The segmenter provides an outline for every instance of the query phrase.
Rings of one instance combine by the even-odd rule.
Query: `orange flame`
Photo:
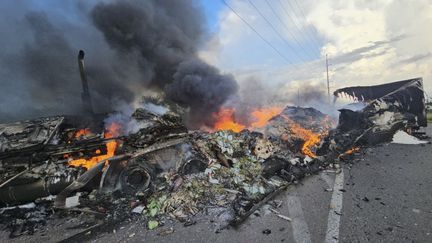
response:
[[[317,158],[316,154],[311,149],[321,141],[321,134],[315,133],[312,131],[304,128],[287,117],[283,116],[285,120],[289,123],[289,126],[292,132],[298,137],[305,141],[302,146],[301,150],[303,154],[308,156],[312,158]]]
[[[283,107],[272,107],[268,108],[264,108],[258,109],[252,112],[251,114],[255,119],[256,121],[251,124],[251,127],[254,128],[260,128],[265,126],[270,119],[279,114],[280,114],[283,109],[281,108]]]
[[[352,153],[360,151],[360,148],[358,147],[354,147],[346,151],[338,156],[339,158],[347,155],[354,154]]]
[[[69,161],[68,164],[75,167],[81,166],[86,168],[87,170],[91,168],[100,162],[108,159],[114,156],[117,148],[117,141],[113,140],[106,142],[106,147],[107,153],[102,155],[98,155],[87,159],[82,158]],[[111,123],[107,128],[104,134],[104,137],[108,139],[109,138],[113,138],[119,136],[120,125],[116,123]],[[100,154],[101,152],[99,149],[95,151],[96,154]]]
[[[268,108],[258,108],[251,112],[251,116],[254,121],[248,126],[237,121],[236,121],[234,116],[235,110],[234,108],[221,108],[217,113],[213,114],[214,119],[216,120],[215,124],[213,128],[217,131],[222,130],[231,130],[235,132],[239,132],[246,128],[250,130],[254,130],[254,128],[260,128],[265,126],[269,120],[280,113],[283,109],[280,107],[270,107]]]
[[[120,124],[114,122],[110,124],[109,124],[105,131],[104,136],[106,138],[111,138],[118,137],[120,135],[120,131],[121,127]]]
[[[77,131],[74,135],[75,138],[81,138],[82,136],[86,136],[92,134],[92,133],[89,128],[84,128],[86,129],[81,129]]]
[[[235,110],[232,108],[222,108],[216,113],[213,116],[216,121],[213,129],[217,131],[222,130],[231,130],[235,132],[239,132],[245,128],[252,130],[266,126],[269,120],[282,112],[283,108],[275,106],[276,107],[258,108],[251,112],[251,117],[255,120],[249,126],[242,124],[235,120],[234,114]],[[287,122],[292,133],[297,137],[303,140],[304,142],[301,148],[301,152],[305,155],[307,155],[312,158],[316,158],[317,156],[312,150],[313,147],[320,143],[322,137],[326,133],[319,134],[305,128],[293,121],[287,116],[283,116]],[[322,127],[326,130],[330,129],[333,121],[330,117],[326,117],[322,123]]]
[[[360,150],[360,148],[358,147],[354,147],[351,149],[346,151],[345,154],[351,154]]]
[[[217,113],[213,114],[213,118],[214,117],[216,121],[214,125],[214,129],[218,131],[221,130],[231,130],[236,133],[241,131],[246,128],[246,126],[236,122],[234,118],[234,111],[236,111],[232,108],[221,108]]]

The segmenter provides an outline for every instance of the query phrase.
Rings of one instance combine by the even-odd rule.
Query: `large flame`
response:
[[[118,144],[116,140],[111,140],[106,143],[106,149],[107,153],[102,155],[98,155],[87,159],[82,158],[80,159],[71,160],[67,163],[71,166],[75,166],[76,167],[81,166],[87,168],[85,169],[90,169],[101,161],[107,160],[115,155],[115,153]],[[113,138],[119,136],[120,125],[116,123],[111,123],[106,129],[104,136],[106,139]],[[100,150],[96,150],[95,152],[96,154],[100,154]]]
[[[246,128],[246,126],[235,121],[234,114],[235,110],[232,108],[221,108],[218,113],[213,114],[213,116],[216,121],[214,125],[214,129],[218,131],[221,130],[231,130],[235,132],[239,132],[242,130]]]
[[[262,108],[252,111],[251,116],[256,120],[251,125],[252,128],[260,128],[265,126],[270,119],[279,114],[283,111],[282,107],[270,107],[268,108]]]
[[[302,153],[312,158],[316,158],[316,154],[311,149],[321,141],[321,135],[313,132],[313,131],[304,128],[297,123],[293,122],[289,118],[285,118],[289,121],[291,131],[298,137],[305,141],[302,146],[301,149]]]
[[[239,132],[244,129],[254,130],[266,126],[269,120],[282,112],[283,108],[275,106],[274,107],[260,108],[253,110],[250,114],[250,116],[253,121],[249,126],[236,121],[234,116],[235,110],[232,108],[222,108],[216,113],[213,116],[216,122],[213,129],[217,131],[222,130],[231,130],[235,132]],[[315,146],[319,144],[326,132],[322,133],[316,133],[303,127],[283,114],[282,116],[286,121],[292,134],[297,137],[303,140],[304,142],[301,148],[302,153],[312,158],[316,158],[316,154],[312,150]],[[327,116],[322,123],[322,127],[324,131],[329,130],[332,124],[331,125],[332,119]]]
[[[300,138],[300,139],[304,140],[304,142],[301,148],[301,152],[305,155],[306,155],[312,158],[317,158],[316,154],[312,151],[312,148],[320,143],[321,139],[321,137],[326,134],[324,134],[316,133],[311,130],[307,129],[303,127],[299,124],[293,121],[288,117],[284,115],[283,117],[286,121],[288,124],[291,131],[295,136]]]
[[[252,111],[250,115],[253,121],[250,125],[246,125],[236,120],[234,114],[236,109],[232,108],[221,108],[217,113],[213,114],[214,120],[215,118],[214,130],[218,131],[221,130],[231,130],[235,132],[239,132],[244,129],[254,130],[256,128],[260,128],[265,126],[270,119],[277,115],[283,110],[282,107],[269,107],[267,108],[258,108]]]

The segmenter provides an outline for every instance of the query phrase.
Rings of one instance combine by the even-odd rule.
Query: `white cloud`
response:
[[[325,53],[329,54],[332,89],[354,85],[366,85],[383,83],[417,77],[423,77],[426,91],[432,95],[432,33],[429,28],[432,24],[432,0],[379,0],[373,1],[363,0],[306,0],[297,2],[302,6],[306,19],[301,15],[298,9],[286,9],[302,26],[313,27],[323,43],[320,50],[322,55],[316,60],[294,66],[287,64],[234,14],[227,8],[220,13],[220,19],[218,36],[219,40],[218,48],[205,52],[206,60],[226,71],[233,72],[240,81],[253,74],[261,77],[267,82],[275,84],[283,84],[284,89],[292,89],[307,81],[312,82],[321,86],[325,85],[325,64],[324,59]],[[232,0],[228,2],[253,26],[287,56],[293,55],[285,45],[251,6],[245,1]],[[274,24],[278,21],[262,0],[253,0]],[[287,25],[293,28],[292,34],[302,33],[296,29],[291,19],[282,10],[278,9],[280,16],[284,16]],[[288,37],[285,26],[275,24],[279,32]],[[305,34],[308,30],[304,29],[304,41],[310,41],[310,35]],[[300,53],[304,51],[297,46],[296,50]],[[285,0],[280,0],[288,7]],[[274,4],[279,1],[269,1]]]

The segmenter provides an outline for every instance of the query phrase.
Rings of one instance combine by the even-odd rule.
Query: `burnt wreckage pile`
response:
[[[105,222],[119,222],[133,214],[141,215],[150,230],[164,223],[167,218],[174,218],[188,225],[193,223],[196,215],[210,215],[218,230],[240,223],[264,203],[291,183],[325,168],[338,168],[338,159],[354,148],[387,141],[397,130],[424,126],[424,101],[421,78],[381,86],[364,88],[356,87],[336,91],[334,95],[339,96],[344,92],[354,97],[362,97],[364,105],[359,109],[344,108],[340,110],[339,125],[334,129],[330,129],[335,125],[331,118],[314,109],[288,106],[278,115],[269,120],[266,126],[256,131],[244,130],[240,132],[224,131],[207,132],[187,130],[177,112],[163,103],[149,100],[144,107],[136,110],[129,119],[128,124],[105,123],[102,116],[81,117],[65,116],[52,117],[6,124],[0,124],[0,186],[1,222],[12,231],[12,237],[33,230],[55,209],[78,211],[102,215]]]
[[[327,154],[329,150],[335,153],[342,153],[348,149],[364,146],[370,146],[385,142],[390,142],[394,134],[399,130],[414,131],[427,126],[427,122],[425,100],[422,77],[380,85],[363,87],[350,87],[339,89],[334,92],[335,98],[342,97],[347,97],[353,99],[355,103],[348,105],[340,110],[339,120],[337,129],[332,130],[317,154]]]

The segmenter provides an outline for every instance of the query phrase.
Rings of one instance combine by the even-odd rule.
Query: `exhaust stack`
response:
[[[90,95],[88,85],[87,77],[85,72],[84,61],[84,56],[85,54],[83,50],[80,50],[78,56],[78,63],[80,75],[81,78],[83,91],[81,95],[83,105],[83,109],[86,114],[94,114]]]

